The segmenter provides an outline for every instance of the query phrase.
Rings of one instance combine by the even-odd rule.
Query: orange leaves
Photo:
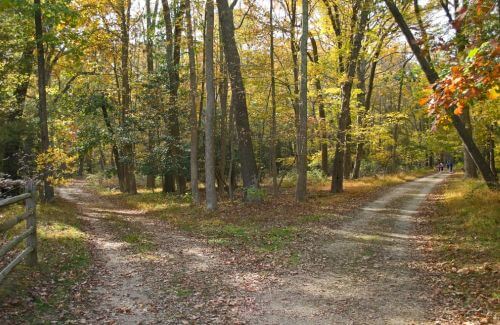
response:
[[[419,105],[422,106],[426,105],[429,101],[429,97],[424,97],[419,100]]]
[[[454,114],[457,115],[461,115],[463,113],[463,109],[464,107],[462,103],[458,103],[455,109],[454,110]]]
[[[498,63],[499,55],[498,45],[490,42],[484,44],[480,47],[472,50],[473,55],[469,55],[468,59],[464,62],[451,67],[449,74],[434,84],[432,88],[432,93],[427,97],[422,98],[419,102],[420,105],[427,105],[429,114],[434,115],[438,123],[444,121],[447,114],[452,114],[461,115],[466,106],[478,101],[485,100],[496,100],[499,96],[499,89],[500,64]]]
[[[460,66],[456,65],[451,67],[451,71],[452,75],[459,75],[461,73],[462,69]]]

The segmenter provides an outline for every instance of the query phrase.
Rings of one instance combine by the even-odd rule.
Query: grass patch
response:
[[[177,297],[184,298],[191,296],[193,292],[191,289],[179,288],[175,291]]]
[[[123,235],[122,235],[121,239],[125,242],[132,246],[136,251],[141,252],[147,252],[153,250],[155,246],[148,238],[141,233],[137,232],[133,232]]]
[[[312,223],[319,222],[326,216],[318,215],[305,215],[300,218],[300,223]]]
[[[435,224],[438,232],[443,238],[443,240],[454,244],[448,248],[457,249],[478,253],[475,256],[484,256],[499,262],[500,258],[500,192],[490,191],[482,181],[470,180],[464,180],[455,178],[450,180],[446,186],[442,201],[440,204],[439,213],[442,217],[437,220]]]
[[[478,180],[465,180],[458,175],[448,180],[444,188],[432,220],[433,229],[437,238],[436,244],[439,256],[446,261],[445,272],[455,291],[462,295],[464,303],[470,308],[477,308],[483,310],[498,311],[500,292],[497,275],[500,269],[500,192],[489,190],[483,182]]]
[[[110,214],[105,216],[108,221],[113,228],[113,231],[117,236],[119,240],[127,243],[134,250],[138,253],[144,253],[152,250],[156,247],[154,244],[143,230],[135,224],[124,219]]]
[[[3,303],[0,307],[0,314],[6,320],[16,322],[41,323],[71,319],[71,315],[66,315],[60,310],[68,310],[65,306],[69,303],[72,288],[86,278],[91,261],[91,256],[86,234],[82,229],[82,225],[76,214],[77,207],[69,202],[57,201],[51,204],[37,204],[38,232],[38,246],[39,264],[35,267],[31,268],[21,263],[12,271],[0,286],[0,299]],[[0,212],[0,220],[14,214],[18,214],[23,208],[19,206],[11,206],[7,209]],[[23,222],[8,232],[8,238],[13,236],[25,227]],[[22,249],[24,244],[17,246],[18,250]]]
[[[289,265],[294,266],[298,266],[300,264],[301,260],[301,255],[299,254],[300,253],[294,252],[289,256],[288,261]]]
[[[263,250],[267,252],[271,252],[280,250],[284,248],[288,244],[289,244],[293,237],[298,231],[298,228],[294,227],[274,227],[266,232],[263,237],[258,246]]]

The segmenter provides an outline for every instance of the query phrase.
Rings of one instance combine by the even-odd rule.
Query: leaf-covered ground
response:
[[[39,265],[33,269],[21,264],[14,269],[0,286],[0,323],[5,324],[34,323],[44,323],[54,319],[66,319],[75,317],[70,313],[69,306],[73,293],[79,291],[79,287],[86,279],[92,263],[91,247],[84,221],[77,217],[78,212],[76,204],[63,200],[59,200],[49,205],[37,205],[38,232]],[[0,221],[10,215],[18,214],[24,209],[20,206],[15,206],[0,212]],[[1,238],[0,246],[24,227],[24,223],[22,223]],[[22,244],[0,263],[0,268],[7,264],[23,247]]]
[[[441,321],[447,323],[490,324],[499,322],[500,298],[500,193],[488,190],[480,180],[464,180],[462,174],[457,174],[450,178],[434,193],[429,198],[420,217],[419,232],[423,239],[420,248],[425,254],[425,260],[419,267],[433,275],[430,279],[433,283],[433,291],[440,305],[439,314]]]
[[[458,319],[487,322],[496,320],[492,310],[497,298],[482,301],[481,311],[471,316],[462,310],[456,296],[448,287],[456,285],[457,277],[448,279],[435,266],[444,265],[448,269],[450,256],[435,248],[431,235],[444,234],[448,228],[430,227],[428,213],[420,217],[422,227],[416,232],[410,219],[435,182],[426,180],[398,185],[415,178],[406,176],[347,181],[346,194],[330,195],[325,187],[317,185],[307,203],[295,204],[292,190],[285,189],[279,198],[268,197],[263,204],[247,204],[223,200],[217,213],[210,214],[191,206],[188,198],[143,191],[137,196],[123,195],[88,182],[76,181],[58,192],[60,199],[53,205],[41,206],[42,264],[35,272],[24,267],[17,269],[0,290],[2,323],[38,322],[83,323],[154,323],[171,324],[282,323],[287,319],[305,323],[325,323],[350,321],[373,322],[392,319],[394,310],[407,310],[400,320],[454,322]],[[436,205],[431,194],[428,208],[439,216],[447,215],[442,211],[453,211],[441,201]],[[482,286],[496,284],[495,273],[478,272]],[[492,255],[484,255],[480,265],[493,271]],[[434,308],[441,300],[448,299],[447,309]],[[463,285],[468,288],[477,287],[478,277]],[[458,274],[465,272],[462,265],[455,260],[454,265]],[[497,291],[492,289],[481,293],[496,298]],[[436,217],[442,226],[452,225],[448,220]],[[436,281],[415,281],[427,275]],[[38,279],[36,287],[24,279]]]

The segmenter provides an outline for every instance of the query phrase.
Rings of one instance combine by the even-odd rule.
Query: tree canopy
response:
[[[235,1],[161,0],[65,0],[17,1],[5,0],[0,5],[0,171],[12,178],[35,177],[45,181],[46,200],[51,200],[50,189],[68,174],[97,173],[117,179],[120,191],[136,194],[138,185],[153,188],[161,181],[163,192],[185,193],[188,180],[194,203],[200,202],[197,184],[204,183],[211,208],[215,208],[216,196],[239,195],[245,200],[260,201],[265,194],[262,186],[271,186],[277,195],[284,175],[297,174],[297,200],[306,198],[307,176],[321,173],[332,178],[331,192],[343,192],[342,179],[433,166],[440,162],[464,163],[474,177],[478,171],[491,188],[499,187],[496,173],[500,114],[498,99],[500,74],[499,9],[496,1],[439,1],[313,0]]]

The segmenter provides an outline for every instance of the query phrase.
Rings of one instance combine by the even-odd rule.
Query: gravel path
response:
[[[445,178],[446,174],[435,174],[390,189],[376,200],[355,211],[341,227],[335,229],[329,228],[318,230],[331,239],[322,243],[322,253],[327,267],[320,272],[303,273],[283,279],[283,284],[257,296],[258,313],[246,314],[247,321],[253,324],[414,324],[431,323],[433,306],[430,288],[425,278],[411,267],[413,261],[420,257],[415,248],[416,238],[412,236],[416,212],[433,188]]]

